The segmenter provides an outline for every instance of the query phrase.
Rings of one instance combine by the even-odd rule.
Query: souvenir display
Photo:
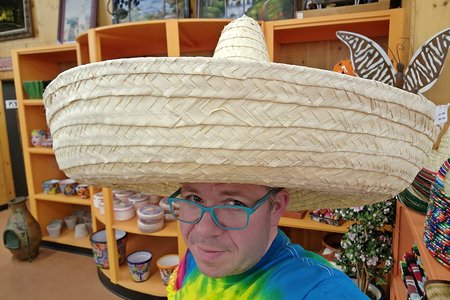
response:
[[[432,256],[441,263],[448,268],[450,268],[450,181],[447,176],[447,174],[450,168],[450,157],[442,165],[439,169],[436,175],[434,184],[431,188],[431,196],[426,217],[424,239],[426,245]]]

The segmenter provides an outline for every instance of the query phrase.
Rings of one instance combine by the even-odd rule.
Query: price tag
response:
[[[17,109],[17,100],[5,100],[5,108],[8,109]]]
[[[444,124],[447,122],[448,118],[448,112],[447,114],[449,104],[445,104],[447,105],[441,105],[436,107],[435,116],[435,121],[434,123],[435,125]]]

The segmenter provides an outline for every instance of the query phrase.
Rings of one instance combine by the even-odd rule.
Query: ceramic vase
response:
[[[3,233],[3,242],[5,247],[10,250],[15,259],[32,261],[38,254],[40,245],[42,238],[42,232],[39,224],[29,211],[26,204],[27,202],[27,197],[18,197],[8,202],[9,211],[10,215],[9,215],[5,231]]]

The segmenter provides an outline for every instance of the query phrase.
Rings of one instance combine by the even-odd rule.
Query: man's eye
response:
[[[193,202],[200,203],[204,201],[198,196],[193,194],[192,195],[188,195],[188,196],[184,198],[187,200],[189,200]]]
[[[224,205],[233,206],[238,206],[247,207],[244,203],[238,200],[230,199],[231,200],[227,200],[224,204]]]

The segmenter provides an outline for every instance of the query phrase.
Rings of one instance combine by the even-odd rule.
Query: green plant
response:
[[[337,210],[343,219],[348,220],[356,221],[349,229],[341,241],[339,250],[336,256],[336,261],[338,265],[342,267],[343,271],[350,276],[355,276],[357,279],[357,285],[366,295],[370,281],[375,281],[377,285],[386,284],[385,280],[386,274],[390,272],[393,266],[392,245],[392,232],[387,230],[388,224],[392,228],[395,218],[395,200],[391,199],[387,201],[365,206],[346,208]]]

